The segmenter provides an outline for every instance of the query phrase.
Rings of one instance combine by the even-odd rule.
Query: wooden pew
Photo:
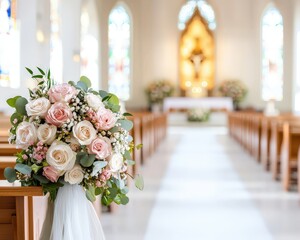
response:
[[[11,144],[6,143],[2,143],[1,145],[0,143],[0,156],[12,156],[21,151],[20,149],[16,149],[16,146]]]
[[[283,138],[281,148],[280,159],[281,157],[281,177],[283,186],[285,190],[289,190],[291,183],[296,182],[297,184],[298,180],[299,179],[295,178],[298,174],[294,174],[295,176],[293,179],[293,173],[297,173],[298,168],[297,159],[298,151],[300,144],[300,122],[284,122],[283,125]]]
[[[283,123],[286,122],[299,122],[300,118],[295,116],[279,116],[279,117],[272,119],[270,125],[271,123],[270,147],[270,167],[273,178],[273,179],[278,180],[279,178],[280,171],[281,167],[280,168],[281,162],[280,155],[281,147],[283,139]]]
[[[10,184],[5,181],[0,181],[0,239],[12,240],[37,240],[39,236],[41,229],[42,224],[46,214],[46,209],[37,206],[41,204],[48,201],[46,197],[42,197],[43,193],[41,187],[23,187]]]

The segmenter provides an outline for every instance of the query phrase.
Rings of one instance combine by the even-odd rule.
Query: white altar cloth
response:
[[[233,109],[233,105],[232,98],[228,97],[214,97],[198,98],[178,97],[169,97],[164,99],[164,105],[163,107],[164,111],[168,111],[171,109],[189,109],[194,108],[215,109],[225,109],[228,111],[232,111]]]

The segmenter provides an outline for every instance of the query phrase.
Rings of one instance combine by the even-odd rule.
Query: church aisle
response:
[[[300,197],[298,193],[284,193],[279,182],[273,182],[269,173],[263,171],[261,166],[254,161],[250,156],[243,152],[242,148],[228,137],[226,128],[220,127],[200,128],[170,127],[167,140],[160,147],[158,151],[148,162],[144,169],[146,187],[143,192],[133,191],[131,195],[131,203],[125,208],[120,206],[114,214],[104,214],[102,221],[108,240],[124,239],[129,240],[163,240],[168,239],[175,240],[179,239],[198,240],[267,240],[271,239],[286,240],[300,239]]]

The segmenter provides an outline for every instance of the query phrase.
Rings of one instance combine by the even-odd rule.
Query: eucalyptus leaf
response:
[[[94,165],[93,170],[91,174],[92,177],[96,176],[99,172],[100,174],[103,167],[104,168],[107,164],[107,162],[105,161],[94,161],[93,165],[93,167]]]
[[[96,155],[92,154],[88,155],[87,155],[80,160],[80,164],[84,167],[88,167],[92,166],[95,160]]]
[[[113,201],[117,204],[120,205],[121,203],[121,197],[119,193],[114,199]]]
[[[136,164],[137,163],[133,160],[129,160],[129,159],[124,162],[126,162],[128,166],[132,166]]]
[[[78,88],[83,90],[85,93],[87,91],[88,87],[84,82],[79,81],[78,83],[77,81],[77,86]]]
[[[22,96],[16,96],[12,98],[10,98],[6,101],[9,106],[15,108],[16,103],[17,99],[21,97]]]
[[[8,182],[13,183],[17,178],[15,170],[12,168],[5,168],[4,171],[4,177],[6,178]]]
[[[130,131],[133,127],[133,122],[129,120],[125,119],[120,119],[122,120],[118,120],[118,123],[120,123],[122,128],[123,128],[128,131]]]
[[[30,175],[32,170],[30,166],[24,164],[18,163],[15,165],[15,170],[16,170],[21,173],[25,175]]]
[[[119,98],[115,95],[111,93],[110,94],[109,93],[110,97],[108,101],[112,104],[115,105],[119,105]]]
[[[129,200],[129,198],[125,195],[121,195],[121,204],[124,205],[128,204]]]
[[[97,187],[95,190],[95,195],[97,196],[101,194],[102,194],[103,191],[102,188]]]
[[[86,190],[86,196],[89,201],[94,202],[96,199],[95,192],[95,188],[91,186]]]
[[[129,191],[128,187],[123,187],[125,188],[121,189],[121,193],[123,194],[127,194]]]
[[[140,175],[136,175],[135,180],[135,185],[139,190],[143,190],[144,188],[144,181],[142,176]]]
[[[107,92],[103,90],[99,90],[99,95],[100,95],[102,99],[108,96],[109,95],[108,92]]]
[[[16,110],[19,114],[26,115],[27,115],[26,109],[25,107],[28,102],[26,98],[22,97],[20,97],[16,100],[15,105]]]
[[[12,114],[10,118],[10,120],[11,124],[15,126],[16,125],[20,122],[22,121],[23,117],[24,116],[16,112]],[[14,121],[16,118],[17,120],[17,121],[15,124]]]
[[[80,82],[86,83],[85,84],[89,89],[91,86],[91,82],[89,78],[85,76],[81,76],[80,78]]]
[[[130,152],[127,150],[126,150],[123,156],[124,156],[125,159],[130,159],[128,160],[132,159]]]

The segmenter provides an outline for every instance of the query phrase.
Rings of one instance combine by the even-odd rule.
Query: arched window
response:
[[[81,65],[81,75],[85,75],[91,80],[93,88],[98,90],[99,86],[98,65],[98,27],[97,22],[96,8],[93,1],[85,1],[85,5],[83,5],[81,15],[81,49],[80,53]]]
[[[60,25],[61,27],[60,6],[60,0],[51,0],[50,5],[50,21],[51,25],[50,46],[50,63],[51,75],[55,80],[57,82],[62,82],[63,74],[63,54],[62,49],[61,32]]]
[[[16,4],[15,0],[0,0],[0,86],[5,87],[18,87],[19,85],[19,34],[17,30],[16,23]]]
[[[262,19],[261,26],[262,36],[262,99],[266,101],[271,100],[281,101],[283,97],[283,18],[278,9],[271,5],[264,13]]]
[[[128,100],[130,97],[130,89],[131,67],[131,22],[129,14],[126,10],[122,5],[117,5],[111,12],[109,16],[108,36],[109,44],[109,81],[108,83],[109,91],[115,94],[124,101]]]
[[[199,11],[202,16],[207,22],[210,29],[211,30],[215,30],[216,26],[215,16],[213,8],[204,0],[188,0],[186,4],[181,8],[179,15],[178,23],[178,27],[180,30],[184,30],[186,26],[186,22],[190,19],[195,11],[197,7]]]

